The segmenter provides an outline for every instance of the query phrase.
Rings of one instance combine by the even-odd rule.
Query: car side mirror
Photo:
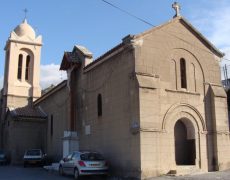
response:
[[[63,157],[63,161],[66,162],[67,160],[66,156],[64,159]]]

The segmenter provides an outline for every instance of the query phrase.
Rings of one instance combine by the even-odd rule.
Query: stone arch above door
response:
[[[172,105],[165,114],[162,124],[162,130],[165,131],[170,132],[168,131],[173,131],[176,121],[179,119],[185,118],[190,120],[193,125],[195,129],[195,131],[205,133],[206,131],[206,125],[204,120],[202,116],[196,108],[188,104],[181,103],[177,103],[177,104]]]

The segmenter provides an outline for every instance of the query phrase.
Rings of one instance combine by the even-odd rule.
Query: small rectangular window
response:
[[[51,115],[50,120],[50,135],[53,136],[53,115]]]
[[[100,93],[97,98],[97,108],[99,118],[101,115],[102,117],[102,97]]]

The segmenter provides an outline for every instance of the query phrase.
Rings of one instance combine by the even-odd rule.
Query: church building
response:
[[[179,7],[176,2],[173,6],[177,14],[168,22],[136,35],[128,35],[122,39],[122,42],[98,58],[93,60],[93,54],[86,48],[76,44],[72,51],[64,53],[60,69],[67,72],[68,78],[48,92],[40,97],[39,78],[40,49],[42,44],[40,37],[36,37],[31,29],[26,32],[28,36],[21,36],[17,28],[12,32],[6,46],[6,56],[5,79],[2,97],[2,121],[3,146],[10,147],[9,150],[23,149],[17,143],[16,135],[23,134],[25,129],[30,129],[29,125],[38,127],[37,132],[33,134],[28,130],[28,135],[40,134],[40,142],[35,141],[51,156],[57,160],[75,150],[91,150],[101,152],[109,162],[112,173],[120,176],[135,177],[142,179],[169,173],[180,174],[197,171],[205,172],[228,169],[230,168],[230,138],[226,94],[222,86],[219,63],[224,55],[184,18],[179,13]],[[31,110],[31,117],[26,117],[27,113],[21,110]],[[34,145],[29,141],[24,147]],[[25,20],[21,25],[29,26]],[[27,139],[37,139],[32,136]]]

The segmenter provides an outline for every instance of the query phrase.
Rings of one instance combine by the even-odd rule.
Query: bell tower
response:
[[[5,46],[5,69],[3,89],[3,101],[5,108],[10,107],[22,107],[27,105],[41,96],[41,89],[39,84],[40,76],[40,58],[42,43],[42,36],[37,36],[34,30],[27,22],[26,17],[22,23],[17,26],[10,34]]]

